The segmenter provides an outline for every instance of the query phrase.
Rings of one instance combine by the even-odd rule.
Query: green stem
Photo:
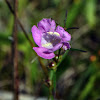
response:
[[[50,71],[49,78],[51,82],[49,89],[49,99],[47,100],[54,100],[53,91],[54,86],[53,81],[53,77],[55,72],[53,72],[55,71],[51,69]]]
[[[49,99],[47,100],[54,100],[54,97],[52,93],[53,88],[51,87],[49,87]]]

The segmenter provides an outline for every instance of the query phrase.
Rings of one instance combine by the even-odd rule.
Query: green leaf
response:
[[[53,86],[55,92],[56,90],[56,71],[54,70],[50,70],[50,77],[49,75],[51,82],[52,80],[53,85],[52,83]]]
[[[89,81],[80,95],[79,100],[85,100],[85,99],[87,96],[91,91],[93,89],[94,83],[96,79],[96,75],[94,75],[90,77]]]
[[[71,27],[73,23],[77,17],[78,15],[82,13],[82,9],[83,9],[86,1],[84,0],[79,0],[79,3],[78,1],[73,3],[72,6],[68,12],[68,14],[66,24],[66,28],[69,27]]]
[[[50,74],[49,77],[51,81],[52,81],[54,73],[54,70],[50,70]]]
[[[71,48],[69,49],[72,51],[78,51],[83,52],[87,52],[87,51],[79,49]]]
[[[77,96],[79,92],[81,94],[78,96],[82,95],[80,92],[81,88],[88,77],[91,77],[95,72],[96,74],[96,68],[94,63],[91,63],[86,70],[86,71],[81,74],[79,79],[78,79],[73,87],[73,90],[72,88],[71,93],[69,97],[69,100],[74,100],[75,97],[79,98]],[[86,85],[88,84],[86,83],[85,83]],[[81,100],[83,99],[78,99]],[[83,100],[85,100],[84,98]],[[84,93],[84,95],[85,95],[85,94]]]
[[[58,79],[62,73],[64,73],[65,70],[69,67],[70,61],[70,56],[67,55],[69,51],[70,50],[67,50],[62,57],[61,61],[59,61],[57,67],[56,75],[57,81]]]
[[[96,23],[96,13],[95,15],[96,9],[96,1],[98,0],[87,0],[87,2],[85,8],[85,15],[89,25],[92,26],[94,26]]]
[[[53,80],[54,90],[56,93],[56,72],[54,72]]]

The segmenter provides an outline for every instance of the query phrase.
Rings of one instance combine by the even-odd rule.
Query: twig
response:
[[[17,16],[17,21],[23,32],[25,36],[29,42],[33,49],[34,45],[27,34],[27,33],[24,28],[20,21],[19,20]],[[38,60],[46,76],[48,76],[48,70],[47,69],[42,62],[40,57],[35,53],[38,57]],[[14,12],[8,0],[5,0],[5,1],[7,4],[9,8],[13,15],[14,15]]]
[[[20,21],[19,21],[18,17],[16,18],[18,23],[22,30],[27,39],[32,47],[34,47],[34,45],[27,34],[27,33],[24,28]],[[8,0],[5,0],[5,1],[7,4],[9,8],[13,15],[14,15],[14,11],[11,6]]]
[[[13,78],[14,92],[14,100],[18,100],[18,96],[19,86],[18,71],[18,58],[17,54],[18,56],[17,45],[17,41],[18,43],[17,36],[17,12],[18,0],[14,0],[14,25],[13,32],[12,36],[14,40],[12,42],[12,54],[13,68]]]

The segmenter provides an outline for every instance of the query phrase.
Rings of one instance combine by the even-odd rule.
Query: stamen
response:
[[[47,32],[48,34],[53,35],[60,36],[60,34],[56,32]]]

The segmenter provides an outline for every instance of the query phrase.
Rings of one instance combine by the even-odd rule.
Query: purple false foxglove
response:
[[[35,25],[33,26],[31,32],[32,30],[32,35],[35,42],[39,47],[33,47],[33,48],[38,55],[39,56],[46,59],[51,59],[55,57],[54,51],[55,51],[61,48],[61,47],[65,50],[66,50],[71,48],[69,42],[71,39],[71,35],[67,32],[65,31],[63,27],[59,26],[56,27],[56,24],[54,20],[43,18],[45,19],[43,19],[37,24],[37,28]]]

